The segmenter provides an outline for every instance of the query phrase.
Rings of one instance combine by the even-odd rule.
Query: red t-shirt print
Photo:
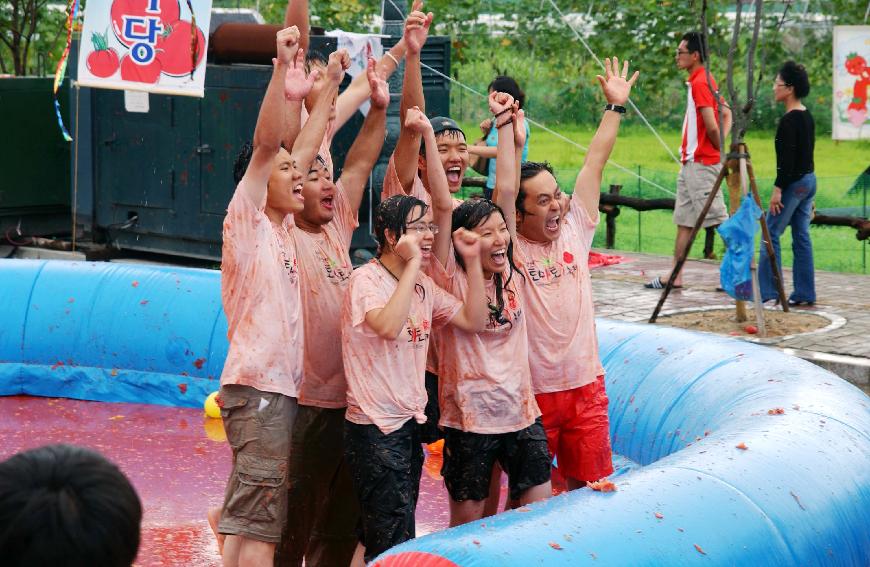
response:
[[[718,107],[715,97],[708,84],[706,72],[704,67],[699,67],[689,78],[687,85],[687,104],[683,127],[682,143],[680,150],[682,164],[691,161],[708,165],[718,164],[720,160],[719,152],[708,137],[701,113],[703,107],[712,107],[718,124]],[[715,91],[719,89],[711,73],[710,83]]]

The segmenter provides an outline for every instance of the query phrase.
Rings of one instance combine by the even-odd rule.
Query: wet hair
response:
[[[236,186],[240,183],[250,163],[254,148],[251,140],[243,144],[235,160],[233,168],[233,173],[234,181]],[[281,144],[281,148],[286,149],[283,142]]]
[[[808,95],[810,90],[810,86],[807,72],[804,66],[793,61],[789,60],[782,65],[778,72],[779,76],[786,85],[793,87],[795,98],[802,99]]]
[[[467,141],[467,140],[463,131],[454,129],[448,129],[440,132],[435,135],[436,141],[442,137],[446,136],[452,138],[461,137],[462,141]],[[419,152],[424,159],[426,158],[425,149],[425,141],[421,140]]]
[[[395,234],[397,239],[406,232],[408,223],[407,217],[416,207],[420,207],[421,211],[420,215],[409,222],[412,223],[416,222],[426,215],[428,207],[422,200],[406,195],[395,195],[383,201],[378,205],[373,223],[374,229],[374,235],[378,243],[376,258],[380,258],[384,251],[389,245],[386,233],[388,229]],[[419,283],[415,285],[415,289],[425,299],[425,290]]]
[[[464,200],[452,213],[452,232],[462,228],[471,230],[485,222],[494,214],[498,214],[506,221],[504,213],[501,208],[490,200],[481,198]],[[503,312],[504,308],[504,292],[513,297],[516,293],[508,287],[514,273],[521,273],[515,263],[513,256],[513,240],[509,237],[506,254],[509,267],[507,279],[503,279],[503,275],[499,273],[493,273],[493,281],[495,288],[495,305],[489,304],[490,319],[499,324],[512,323],[504,320]],[[458,264],[465,270],[464,260],[458,252],[454,250],[455,258]]]
[[[704,64],[705,60],[705,52],[702,35],[698,32],[692,32],[684,33],[681,39],[682,40],[686,41],[688,53],[697,52],[699,55],[699,61]]]
[[[140,541],[141,503],[133,487],[119,468],[97,452],[70,445],[51,445],[18,453],[0,464],[0,556],[4,565],[61,565],[75,567],[129,567],[136,557]]]
[[[526,212],[524,208],[524,201],[526,194],[523,188],[523,182],[536,176],[544,171],[548,172],[555,177],[554,172],[551,165],[546,162],[525,162],[521,164],[520,179],[520,185],[518,190],[515,204],[516,210],[522,213]]]
[[[306,73],[310,73],[312,64],[325,67],[328,66],[328,55],[321,50],[309,47],[305,54],[305,59],[304,66]]]
[[[520,87],[515,79],[506,75],[499,75],[488,85],[488,91],[503,92],[511,95],[519,104],[520,109],[524,108],[525,97],[525,93]]]

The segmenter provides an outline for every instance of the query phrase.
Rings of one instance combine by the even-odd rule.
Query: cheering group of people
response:
[[[308,49],[307,1],[288,5],[286,28],[277,33],[277,55],[251,144],[244,147],[235,166],[236,186],[224,225],[222,295],[229,326],[230,347],[221,380],[219,403],[234,460],[223,507],[209,511],[209,519],[220,537],[224,565],[359,565],[415,535],[414,515],[423,461],[423,443],[444,437],[443,477],[450,497],[451,526],[496,512],[502,473],[507,475],[510,508],[549,497],[553,456],[572,490],[612,473],[604,373],[598,356],[587,258],[597,223],[600,180],[636,77],[614,57],[598,80],[607,103],[571,197],[563,194],[548,164],[521,161],[527,134],[523,111],[511,94],[492,90],[488,102],[497,139],[493,198],[455,199],[470,159],[465,132],[449,117],[425,117],[420,55],[433,19],[418,0],[407,18],[402,40],[338,96],[338,88],[349,60],[341,50],[324,57]],[[348,253],[366,183],[383,146],[389,93],[385,79],[404,58],[400,136],[388,166],[372,227],[379,246],[375,260],[354,270]],[[329,148],[332,136],[366,98],[371,107],[336,180]]]

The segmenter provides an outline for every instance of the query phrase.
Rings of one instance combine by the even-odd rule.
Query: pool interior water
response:
[[[95,449],[117,464],[132,482],[143,503],[142,539],[136,565],[142,567],[182,565],[192,567],[219,566],[220,562],[216,543],[205,517],[208,509],[222,504],[225,485],[231,466],[231,453],[226,441],[221,420],[205,418],[202,410],[141,404],[91,402],[58,398],[12,396],[0,398],[0,461],[23,450],[54,443],[69,443]],[[418,536],[445,528],[449,520],[447,496],[440,474],[441,455],[427,451],[416,514]],[[564,490],[564,484],[554,477],[554,492]],[[502,506],[506,495],[506,480],[502,479]]]

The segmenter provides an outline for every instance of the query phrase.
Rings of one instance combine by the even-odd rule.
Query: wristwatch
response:
[[[624,106],[612,104],[606,104],[604,108],[605,111],[612,111],[616,112],[620,114],[624,114],[626,113],[626,109]]]

